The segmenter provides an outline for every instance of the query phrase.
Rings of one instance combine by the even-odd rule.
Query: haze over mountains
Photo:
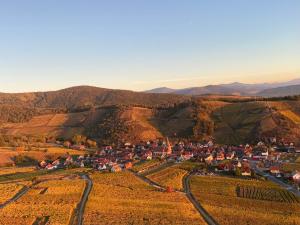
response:
[[[180,89],[173,89],[165,87],[162,87],[146,91],[146,93],[170,93],[184,95],[190,95],[194,96],[201,95],[213,94],[222,95],[229,95],[252,96],[273,97],[277,97],[291,95],[300,95],[300,86],[294,86],[296,85],[300,85],[300,79],[290,80],[286,82],[270,83],[246,84],[237,82],[228,84],[212,85],[205,86],[201,87],[195,87]]]

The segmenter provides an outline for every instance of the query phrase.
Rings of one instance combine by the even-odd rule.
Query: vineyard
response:
[[[137,172],[141,172],[149,170],[158,166],[162,164],[164,162],[157,160],[148,160],[150,161],[146,161],[140,162],[134,165],[133,170],[133,171]]]
[[[233,224],[238,225],[249,224],[247,225],[257,224],[257,220],[262,225],[276,224],[284,225],[297,224],[300,219],[300,204],[296,201],[288,203],[286,202],[274,201],[252,198],[242,198],[237,196],[237,187],[249,187],[253,190],[261,191],[265,197],[268,196],[264,190],[282,190],[277,185],[268,181],[248,180],[234,178],[220,177],[203,177],[193,176],[191,180],[191,190],[194,196],[215,220],[220,224],[229,225]]]
[[[274,201],[290,203],[299,203],[299,199],[293,194],[290,192],[286,190],[280,189],[260,188],[255,187],[251,186],[238,186],[237,189],[237,196],[239,197],[253,199],[259,200]]]
[[[22,173],[31,172],[35,170],[35,167],[18,167],[20,168],[16,167],[0,167],[0,176],[1,176],[9,174]]]
[[[184,176],[188,174],[188,172],[192,170],[198,164],[190,162],[187,161],[170,167],[165,168],[154,173],[149,174],[147,177],[148,178],[163,186],[167,187],[171,187],[177,190],[183,190],[183,180]]]
[[[129,172],[120,172],[122,173],[108,174],[104,174],[96,173],[91,176],[94,182],[92,191],[89,197],[84,216],[84,225],[99,224],[133,224],[137,225],[148,224],[160,225],[169,224],[206,224],[192,205],[182,193],[168,193],[162,192],[150,186]]]
[[[84,181],[80,179],[66,179],[62,180],[50,180],[39,184],[33,187],[23,196],[15,202],[12,203],[0,210],[0,224],[3,225],[11,224],[20,225],[33,224],[39,222],[47,221],[47,224],[68,224],[74,210],[81,198],[85,185]]]
[[[29,185],[31,183],[27,182],[22,182],[18,183],[0,183],[0,205],[4,204],[4,203],[18,193],[25,185]]]

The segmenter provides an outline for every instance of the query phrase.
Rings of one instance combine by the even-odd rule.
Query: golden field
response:
[[[267,188],[276,190],[281,189],[276,185],[267,181],[263,181],[247,180],[222,177],[198,177],[194,176],[191,180],[191,189],[193,194],[200,203],[219,224],[227,225],[236,224],[234,225],[250,224],[258,224],[272,225],[279,224],[281,225],[296,224],[300,221],[300,203],[288,203],[242,198],[237,197],[236,190],[237,186],[250,186],[258,188]]]
[[[0,205],[5,203],[6,201],[10,199],[14,196],[25,186],[31,184],[28,182],[21,182],[17,183],[0,183]]]
[[[57,225],[62,224],[68,224],[74,209],[75,209],[81,198],[85,185],[85,181],[79,179],[70,180],[66,179],[64,180],[54,180],[41,183],[33,187],[23,196],[15,202],[8,205],[0,210],[0,224],[3,225],[11,224],[20,225],[30,225],[38,218],[47,218],[47,224],[53,224]]]
[[[152,160],[142,161],[135,164],[133,168],[132,168],[134,172],[138,172],[142,171],[140,172],[146,171],[150,169],[154,168],[162,164],[163,162],[159,160],[154,159]]]
[[[146,177],[161,185],[167,187],[171,187],[177,190],[183,190],[183,180],[184,176],[188,174],[188,172],[192,170],[198,164],[187,161],[185,162],[168,167],[150,174]]]
[[[96,173],[91,176],[94,182],[94,185],[87,204],[84,217],[84,225],[113,224],[136,224],[134,225],[143,224],[163,224],[205,224],[199,214],[188,200],[184,194],[180,193],[167,193],[159,191],[140,180],[131,173],[127,172],[123,172],[112,174],[103,173],[105,174]]]
[[[35,167],[0,167],[0,176],[3,175],[11,174],[20,173],[24,173],[31,172],[35,170]]]
[[[20,155],[28,157],[38,161],[41,161],[47,159],[53,159],[53,160],[60,156],[64,156],[68,153],[72,155],[82,155],[86,152],[58,147],[55,147],[35,148],[29,151],[17,151],[13,148],[3,147],[4,148],[0,148],[0,167],[6,166],[9,165],[9,166],[14,164],[13,158]]]

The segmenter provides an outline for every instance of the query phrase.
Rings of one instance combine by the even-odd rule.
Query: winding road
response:
[[[190,178],[192,174],[193,173],[190,173],[184,177],[183,183],[185,192],[187,197],[197,210],[206,222],[210,225],[218,225],[218,224],[201,205],[195,198],[190,189]]]
[[[83,217],[86,204],[88,200],[88,198],[93,186],[93,182],[92,181],[89,177],[88,175],[84,175],[80,176],[86,181],[86,186],[80,202],[78,205],[77,212],[77,225],[82,225],[83,223]]]
[[[209,214],[201,205],[195,198],[191,192],[190,187],[190,176],[192,175],[191,171],[189,174],[185,176],[183,180],[184,192],[180,191],[176,191],[176,192],[180,192],[185,194],[190,202],[191,202],[196,209],[206,222],[210,225],[218,225],[218,224]],[[131,172],[137,177],[152,186],[163,191],[167,190],[166,189],[166,188],[153,181],[142,175],[138,173],[131,170],[128,170]]]
[[[297,190],[297,189],[290,185],[286,183],[285,183],[279,179],[261,170],[257,167],[257,162],[251,161],[250,160],[250,164],[252,168],[255,172],[257,174],[266,178],[274,183],[278,184],[278,185],[294,194],[299,197],[300,197],[300,191]]]
[[[163,191],[167,190],[166,189],[166,188],[151,180],[147,178],[147,177],[140,174],[132,170],[129,170],[129,172],[133,173],[135,176],[147,183],[151,186],[152,186]]]

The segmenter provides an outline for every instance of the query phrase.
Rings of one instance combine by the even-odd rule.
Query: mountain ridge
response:
[[[300,85],[300,79],[295,79],[283,82],[267,83],[246,84],[246,83],[235,82],[226,84],[210,85],[195,87],[191,87],[179,89],[174,89],[166,87],[156,88],[145,92],[150,93],[158,93],[162,91],[165,93],[179,94],[195,96],[200,95],[214,94],[225,95],[230,95],[253,96],[260,96],[260,93],[266,90],[280,87],[284,87],[292,85]],[[274,96],[269,96],[272,97]]]

